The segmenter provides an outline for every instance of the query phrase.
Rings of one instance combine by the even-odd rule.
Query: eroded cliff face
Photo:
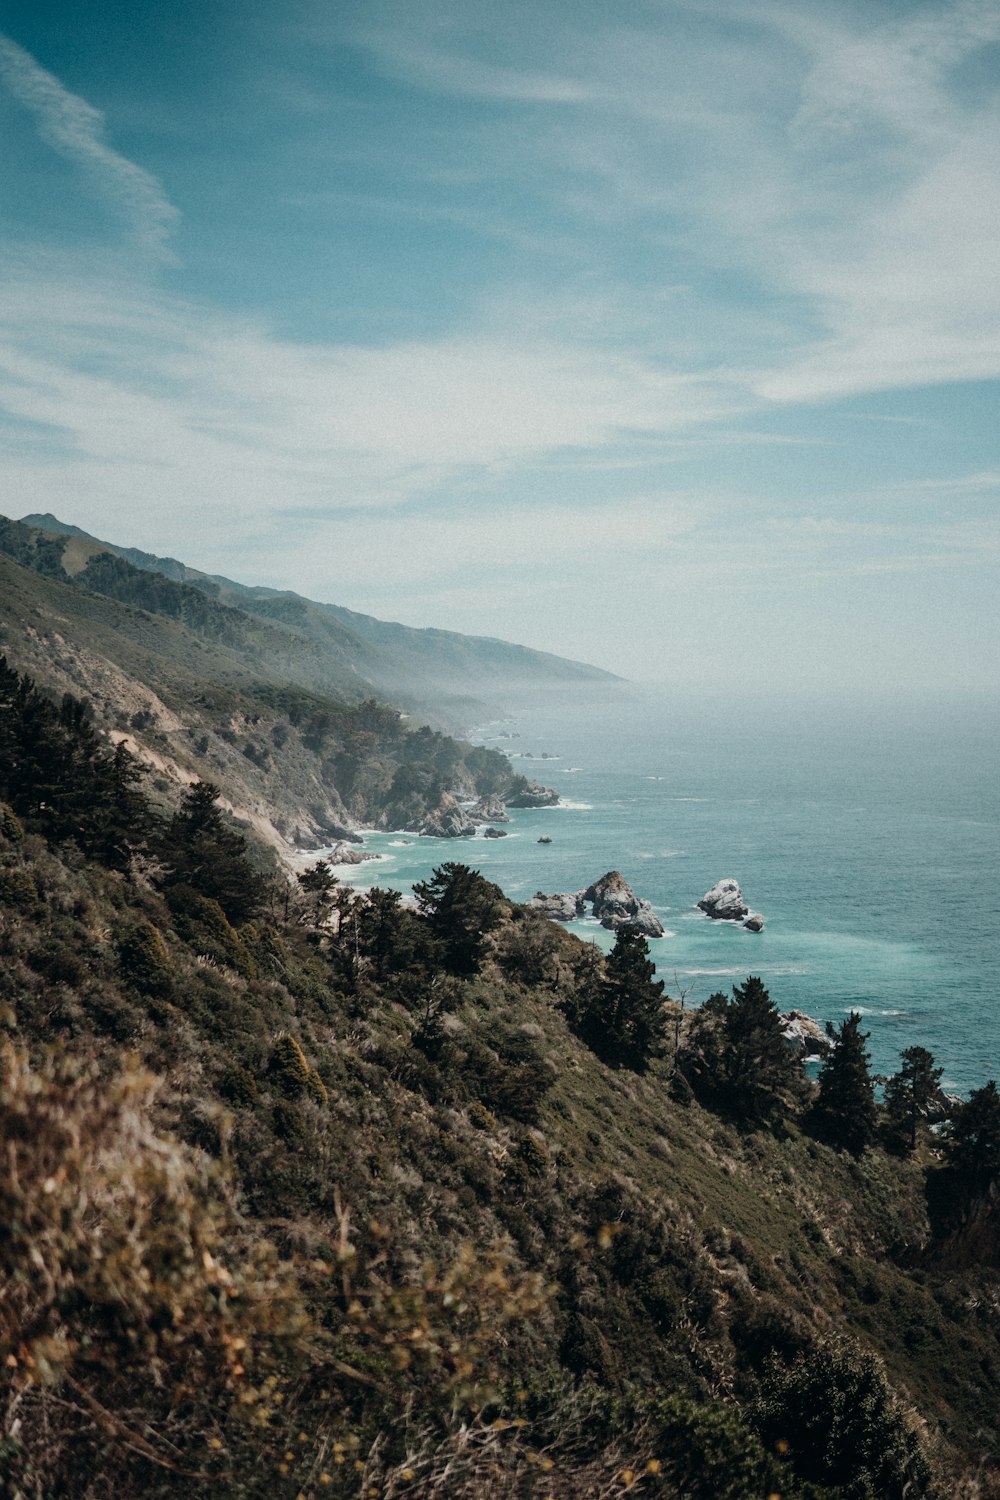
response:
[[[123,741],[149,772],[149,791],[169,803],[180,789],[202,779],[220,786],[222,804],[280,855],[355,837],[362,827],[417,826],[440,810],[443,798],[485,799],[502,807],[501,794],[519,790],[523,783],[499,752],[483,751],[428,727],[412,731],[398,710],[376,703],[344,706],[290,691],[283,698],[263,686],[258,696],[197,677],[188,662],[134,649],[111,629],[96,631],[97,640],[85,644],[73,636],[65,620],[42,600],[19,618],[8,615],[0,644],[14,667],[27,673],[56,700],[68,693],[89,703],[95,724],[115,742]]]
[[[945,1169],[928,1175],[928,1198],[932,1235],[926,1246],[904,1258],[908,1264],[933,1266],[939,1270],[955,1273],[983,1267],[1000,1270],[1000,1181],[970,1183],[958,1171]]]

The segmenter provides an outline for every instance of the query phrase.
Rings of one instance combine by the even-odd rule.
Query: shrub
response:
[[[0,905],[8,905],[24,911],[35,905],[40,897],[34,880],[27,870],[15,867],[0,868]]]
[[[848,1341],[828,1341],[801,1355],[788,1367],[773,1361],[764,1377],[755,1416],[764,1441],[786,1447],[791,1462],[802,1479],[835,1488],[847,1500],[912,1500],[929,1492],[929,1470],[915,1433],[909,1427],[877,1356]]]
[[[262,1383],[289,1339],[300,1337],[305,1322],[296,1297],[268,1245],[259,1240],[253,1256],[241,1258],[242,1240],[212,1170],[202,1156],[157,1133],[149,1122],[157,1085],[147,1074],[129,1070],[108,1078],[59,1056],[36,1071],[8,1044],[0,1054],[0,1210],[0,1282],[4,1287],[4,1316],[0,1323],[0,1364],[19,1401],[18,1451],[6,1450],[4,1477],[14,1494],[70,1494],[82,1439],[104,1450],[101,1467],[136,1461],[168,1470],[212,1463],[209,1433],[267,1410]],[[141,1440],[136,1439],[131,1411],[142,1409]]]
[[[166,897],[179,934],[197,951],[251,979],[259,976],[258,966],[240,934],[233,928],[218,901],[197,891],[188,885],[177,885],[168,889]]]
[[[140,923],[122,938],[119,944],[119,961],[124,977],[143,993],[160,998],[166,998],[172,991],[172,967],[168,950],[161,934],[149,921]]]
[[[20,844],[24,838],[24,829],[21,822],[7,803],[0,803],[0,836],[14,844]]]
[[[780,1490],[779,1469],[737,1407],[715,1401],[699,1405],[677,1394],[656,1403],[650,1415],[655,1460],[688,1500],[754,1500]]]
[[[79,955],[63,941],[54,937],[46,940],[28,955],[28,961],[31,967],[53,983],[64,983],[75,988],[81,984],[86,974],[86,968]]]
[[[287,1033],[278,1039],[273,1049],[268,1071],[276,1087],[291,1101],[307,1093],[320,1105],[328,1104],[328,1095],[325,1087],[315,1070],[311,1068],[299,1043]]]
[[[528,1172],[532,1175],[537,1175],[545,1171],[550,1164],[550,1157],[548,1152],[542,1144],[530,1133],[525,1133],[518,1144],[518,1157],[524,1164]]]

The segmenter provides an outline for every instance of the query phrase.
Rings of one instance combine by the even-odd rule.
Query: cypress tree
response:
[[[916,1148],[919,1121],[938,1092],[943,1069],[935,1066],[932,1053],[922,1046],[914,1046],[904,1050],[901,1055],[902,1068],[886,1082],[884,1098],[886,1114],[886,1135],[888,1147],[899,1152],[913,1152]]]
[[[239,924],[252,918],[262,906],[266,883],[246,858],[247,841],[234,830],[226,826],[218,805],[219,789],[211,783],[198,782],[189,789],[181,809],[174,816],[163,837],[162,854],[170,869],[163,882],[166,888],[184,885],[217,902],[230,922]]]
[[[617,929],[615,947],[602,963],[597,947],[590,946],[575,963],[575,987],[561,1007],[571,1029],[599,1058],[613,1066],[624,1066],[640,1072],[664,1051],[668,1023],[663,1006],[663,982],[654,979],[655,967],[649,956],[648,944],[638,928],[628,922]]]
[[[991,1080],[984,1086],[972,1092],[951,1123],[946,1140],[946,1153],[949,1164],[955,1168],[976,1188],[988,1188],[1000,1174],[1000,1094],[995,1081]]]
[[[756,976],[749,976],[743,985],[733,987],[733,1000],[721,1006],[716,1002],[721,1031],[717,1092],[719,1101],[727,1111],[750,1123],[773,1122],[788,1110],[790,1096],[796,1092],[801,1082],[800,1067],[784,1039],[782,1019],[761,979]]]
[[[833,1049],[824,1062],[818,1080],[820,1092],[809,1113],[807,1125],[817,1137],[858,1157],[875,1138],[876,1118],[873,1081],[869,1072],[870,1056],[865,1046],[869,1034],[860,1032],[861,1015],[852,1011],[850,1015],[837,1029],[827,1022],[827,1032],[834,1043]]]
[[[430,881],[414,884],[413,893],[434,937],[441,942],[445,967],[450,974],[466,977],[479,973],[488,945],[488,935],[502,919],[504,903],[503,892],[479,873],[460,863],[449,862],[433,870]]]

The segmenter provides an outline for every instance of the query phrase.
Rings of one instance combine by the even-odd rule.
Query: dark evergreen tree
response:
[[[946,1154],[949,1164],[965,1178],[970,1187],[986,1190],[1000,1177],[1000,1094],[995,1081],[990,1080],[985,1086],[971,1092],[968,1099],[952,1120],[946,1138]]]
[[[336,884],[330,865],[327,861],[319,860],[311,867],[298,873],[298,883],[302,890],[311,898],[307,919],[317,925],[321,925],[329,913]]]
[[[181,809],[174,815],[163,836],[160,851],[168,869],[162,884],[168,889],[185,886],[217,902],[231,923],[239,924],[252,918],[263,906],[267,883],[246,858],[246,839],[225,824],[218,803],[219,789],[208,782],[198,782],[189,789]]]
[[[787,1112],[802,1086],[802,1072],[783,1035],[782,1019],[759,976],[749,976],[743,985],[733,987],[732,1001],[717,993],[703,1006],[692,1025],[689,1041],[678,1058],[678,1065],[700,1098],[749,1125],[773,1122]]]
[[[396,890],[373,888],[364,898],[355,902],[350,916],[356,925],[359,947],[374,979],[381,981],[420,976],[437,967],[440,957],[437,944],[427,925],[403,905],[401,893]]]
[[[502,891],[478,872],[460,863],[450,862],[433,870],[431,880],[415,884],[413,889],[419,908],[435,938],[440,942],[442,961],[447,971],[458,976],[469,976],[478,973],[488,947],[488,935],[501,920],[505,905]]]
[[[945,1166],[929,1169],[926,1175],[927,1206],[935,1239],[944,1240],[974,1224],[973,1234],[956,1250],[960,1258],[996,1263],[997,1234],[995,1224],[997,1187],[1000,1180],[1000,1094],[993,1080],[971,1093],[968,1099],[952,1117],[944,1140]]]
[[[938,1095],[943,1069],[935,1066],[932,1053],[922,1046],[912,1046],[901,1053],[902,1068],[886,1082],[884,1094],[885,1117],[885,1138],[887,1146],[900,1154],[911,1153],[916,1149],[919,1123],[926,1115],[929,1106]]]
[[[132,851],[144,842],[150,823],[149,808],[137,788],[142,772],[123,744],[111,750],[93,727],[89,706],[67,694],[58,708],[35,689],[30,677],[20,677],[0,658],[0,792],[17,812],[56,843],[72,838],[85,852],[120,870],[128,867]]]
[[[577,987],[563,1010],[572,1029],[598,1056],[613,1066],[625,1066],[641,1072],[664,1050],[667,1026],[663,1003],[663,981],[654,980],[655,967],[649,957],[649,946],[637,926],[625,923],[617,930],[615,946],[602,965],[597,950],[580,964]]]
[[[819,1093],[807,1116],[807,1127],[820,1139],[857,1157],[874,1141],[876,1133],[876,1113],[873,1082],[869,1071],[870,1057],[865,1045],[869,1035],[860,1031],[861,1015],[852,1011],[848,1018],[837,1028],[827,1022],[827,1033],[835,1045],[823,1063],[818,1080]]]
[[[759,977],[749,975],[744,984],[733,988],[733,999],[724,1018],[724,1071],[726,1088],[737,1110],[744,1118],[763,1121],[774,1118],[785,1110],[787,1096],[799,1078],[798,1066],[784,1038],[781,1017]]]

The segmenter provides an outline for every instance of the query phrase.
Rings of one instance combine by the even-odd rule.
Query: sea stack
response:
[[[743,898],[739,883],[734,879],[728,878],[719,881],[696,905],[712,918],[718,920],[741,921],[749,914],[749,909]]]
[[[696,905],[714,920],[740,922],[750,932],[760,932],[764,926],[764,918],[761,913],[750,910],[744,899],[739,883],[733,877],[720,880]]]
[[[584,890],[572,893],[560,893],[549,895],[538,891],[528,904],[556,920],[569,921],[586,914],[588,904],[593,914],[605,928],[614,931],[626,924],[636,926],[645,937],[659,938],[666,934],[648,899],[637,897],[620,872],[614,870],[608,872]]]

